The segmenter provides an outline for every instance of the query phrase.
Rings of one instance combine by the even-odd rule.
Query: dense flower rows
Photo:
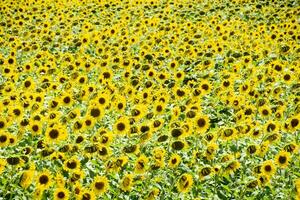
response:
[[[83,199],[300,199],[300,158],[299,151],[300,133],[300,39],[299,2],[290,0],[220,0],[214,1],[198,0],[31,0],[1,0],[0,8],[0,199]]]

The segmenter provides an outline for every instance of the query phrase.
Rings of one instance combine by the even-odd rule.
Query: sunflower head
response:
[[[93,183],[92,181],[92,189],[96,195],[101,195],[105,193],[108,189],[109,185],[108,179],[106,177],[102,176],[96,176],[94,179]]]
[[[186,173],[184,174],[178,179],[177,184],[177,188],[179,192],[185,193],[189,192],[192,187],[193,183],[193,179],[192,175]]]
[[[290,154],[289,153],[285,151],[282,151],[278,153],[275,158],[275,162],[278,167],[282,168],[286,168],[288,166],[290,158]]]

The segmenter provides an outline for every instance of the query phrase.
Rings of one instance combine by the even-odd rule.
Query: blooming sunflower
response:
[[[60,187],[58,188],[56,188],[54,192],[54,200],[68,200],[69,198],[69,192],[66,188]]]
[[[290,158],[290,154],[289,153],[285,151],[282,151],[278,153],[275,158],[275,162],[278,167],[282,168],[286,168],[288,166]]]
[[[92,181],[92,189],[96,195],[101,195],[103,194],[108,190],[109,186],[109,182],[107,178],[103,176],[96,176],[94,179],[93,183]]]
[[[49,171],[47,170],[44,171],[39,173],[39,175],[37,177],[37,183],[38,187],[40,187],[42,189],[46,189],[50,187],[52,183],[52,177]]]
[[[74,171],[78,169],[80,169],[80,163],[79,159],[75,157],[71,157],[70,159],[64,161],[64,165],[63,167],[66,171],[70,171],[70,172]]]
[[[131,174],[126,174],[123,178],[120,183],[120,186],[123,191],[129,191],[131,190],[134,183],[133,180],[133,175]]]
[[[196,117],[195,118],[195,124],[194,126],[197,132],[200,133],[205,133],[209,127],[210,125],[209,121],[209,117],[204,115],[200,115]]]
[[[20,182],[21,187],[25,188],[25,189],[29,187],[32,182],[34,177],[34,172],[36,171],[32,170],[27,170],[23,172],[21,177]]]
[[[149,160],[145,155],[141,155],[136,161],[135,166],[135,172],[139,174],[144,173],[146,169],[147,165],[147,164]]]
[[[186,173],[182,175],[177,182],[177,188],[179,192],[185,193],[189,192],[193,185],[193,179],[192,175]]]
[[[115,131],[115,133],[122,134],[128,134],[130,127],[130,123],[128,119],[124,117],[122,117],[118,119],[117,120],[114,125],[113,131]]]
[[[57,143],[62,141],[66,139],[67,137],[67,131],[65,127],[61,125],[56,125],[52,127],[50,127],[48,128],[45,134],[46,136],[46,141],[50,143]]]
[[[267,176],[271,177],[276,171],[276,167],[273,162],[274,161],[268,160],[266,161],[262,164],[262,173]]]
[[[0,173],[1,175],[4,170],[7,163],[5,159],[0,159]]]

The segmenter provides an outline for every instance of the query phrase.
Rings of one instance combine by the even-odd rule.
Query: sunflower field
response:
[[[115,199],[126,200],[149,199],[174,200],[178,199],[247,200],[300,200],[300,3],[296,0],[94,0],[1,0],[0,5],[0,200],[34,200],[38,199],[71,200]]]

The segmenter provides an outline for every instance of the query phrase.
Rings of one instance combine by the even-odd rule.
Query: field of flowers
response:
[[[86,200],[99,199],[133,200],[138,199],[219,199],[300,200],[300,6],[298,1],[286,0],[78,0],[1,0],[0,7],[0,200],[53,199],[57,200],[74,199]]]

